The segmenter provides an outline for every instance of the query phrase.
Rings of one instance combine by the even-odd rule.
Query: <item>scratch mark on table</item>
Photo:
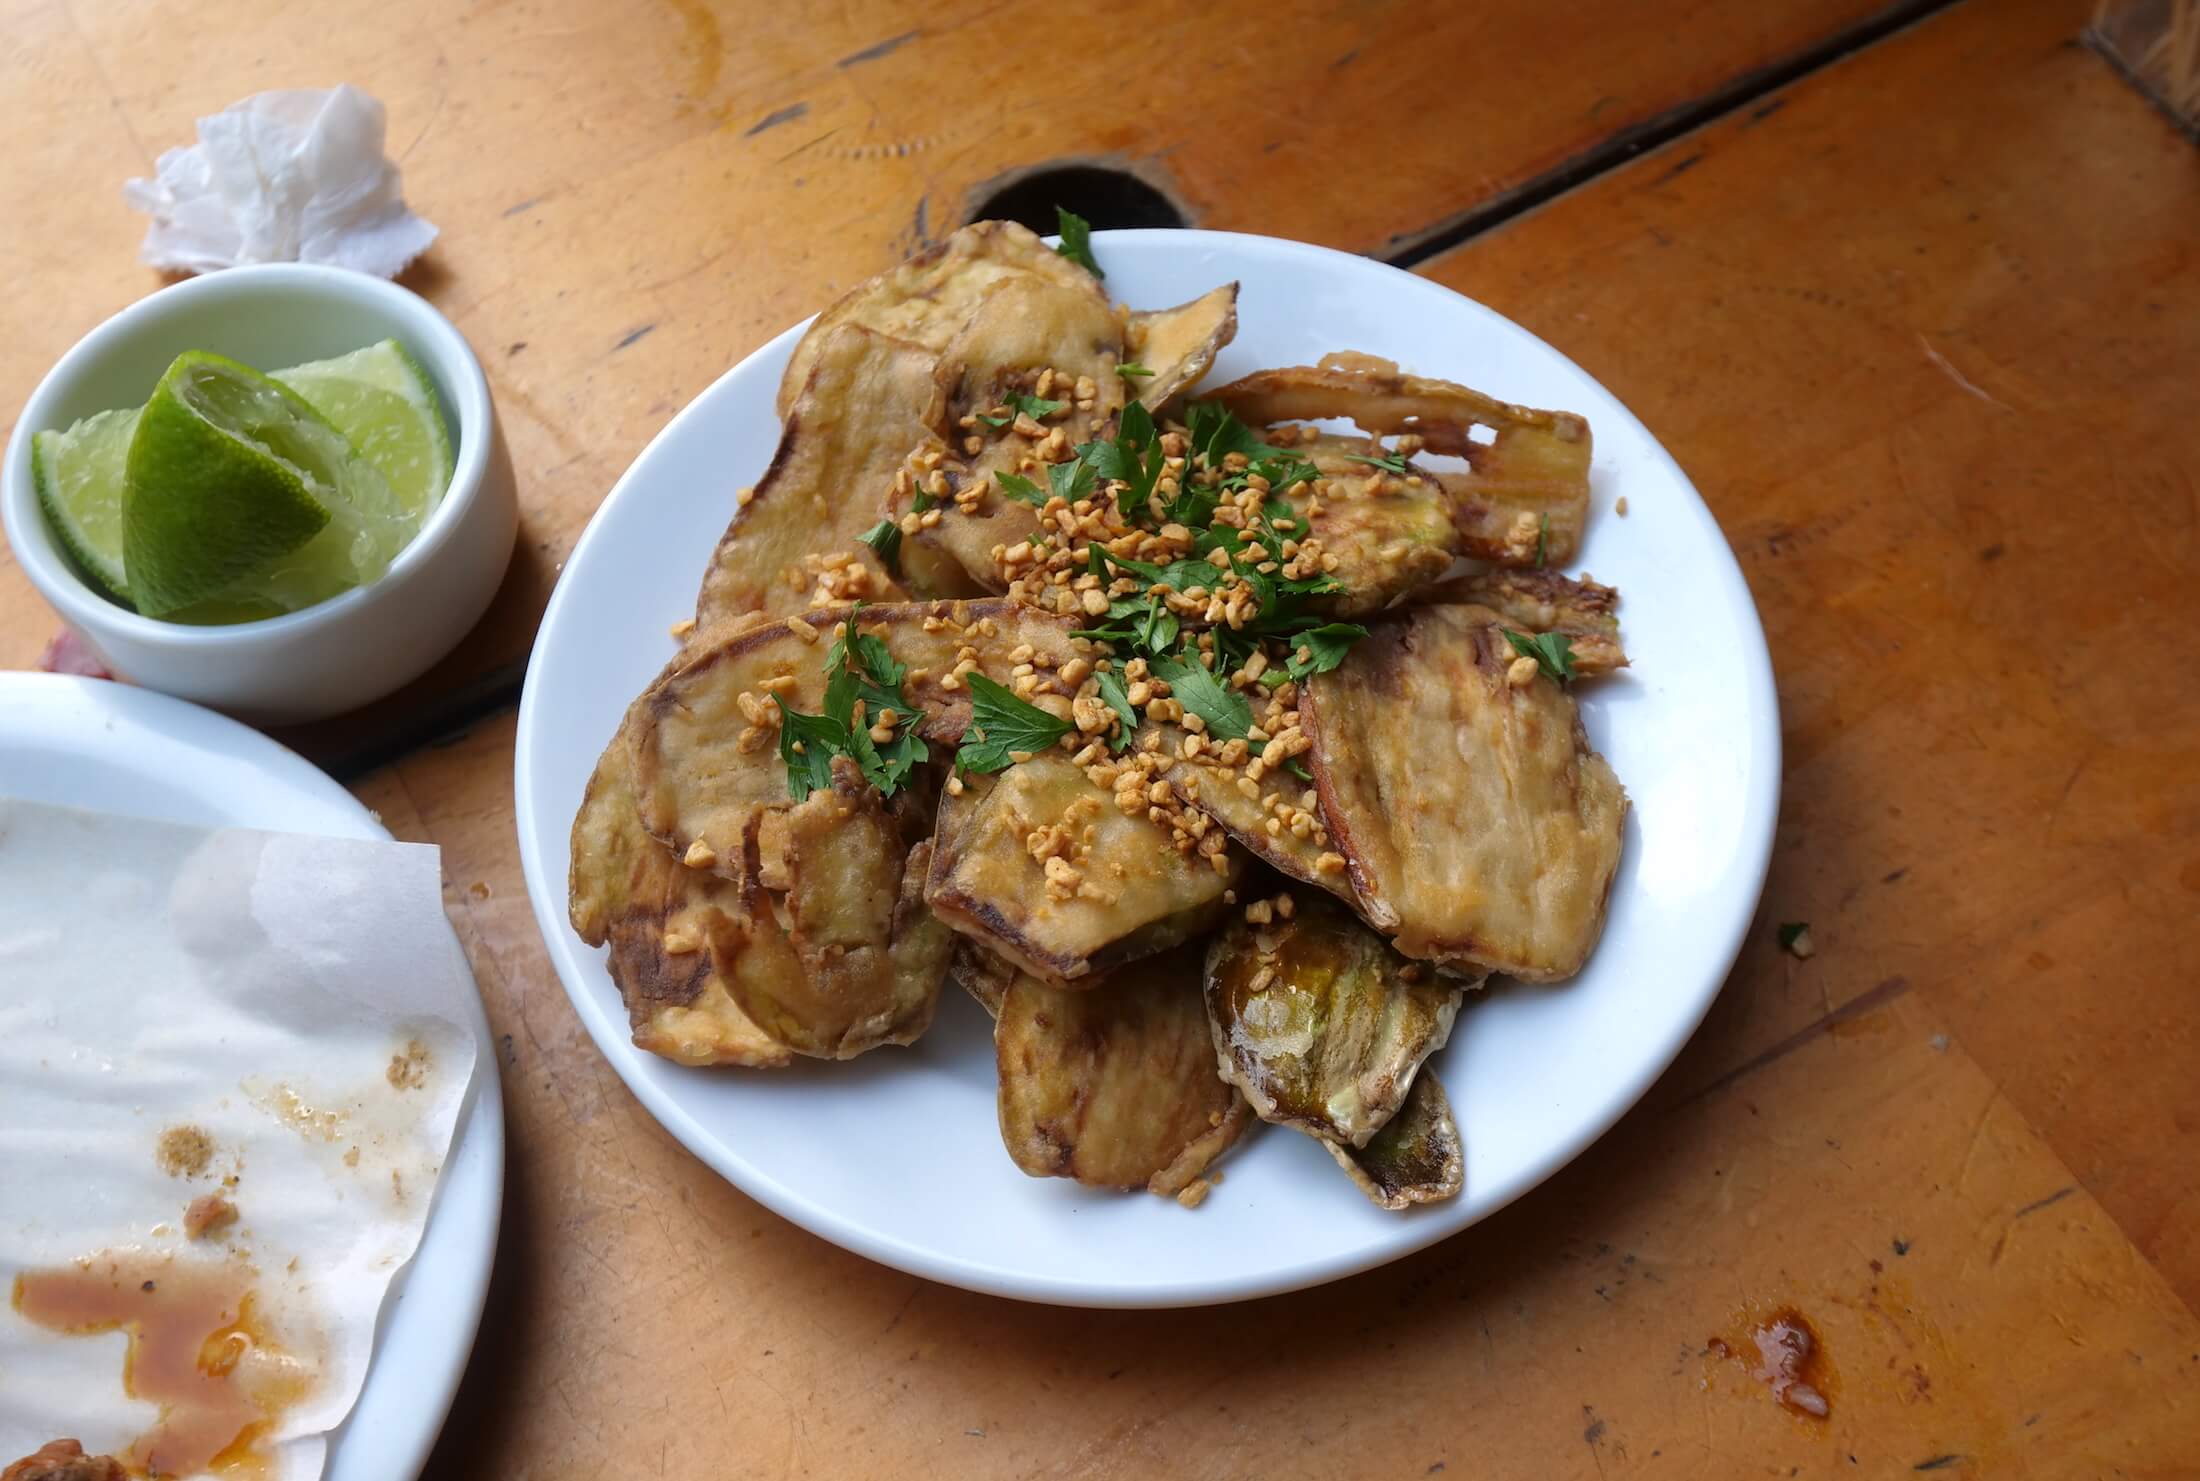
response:
[[[1939,1470],[1962,1463],[1967,1457],[1952,1453],[1946,1453],[1916,1464],[1912,1467],[1913,1471],[1922,1472]]]
[[[1699,151],[1680,160],[1651,182],[1651,189],[1662,185],[1700,164],[1706,156],[1706,151]]]
[[[2062,1201],[2080,1191],[2076,1184],[2065,1186],[2018,1209],[2012,1216],[2012,1223]]]
[[[530,210],[548,197],[542,196],[536,196],[524,200],[506,208],[499,214],[506,219],[523,213]]]
[[[1674,1103],[1676,1110],[1708,1097],[1809,1043],[1831,1028],[1884,1006],[1910,991],[1910,985],[1905,977],[1890,978],[1825,1014]]]
[[[770,129],[801,118],[809,112],[809,106],[805,100],[775,110],[745,131],[743,137],[753,137]]]
[[[1353,63],[1361,54],[1361,48],[1355,46],[1334,60],[1329,65],[1329,70],[1335,71],[1343,69]]]
[[[1783,97],[1773,100],[1751,111],[1743,126],[1750,127],[1774,115],[1787,105],[1788,99]]]
[[[652,332],[658,326],[653,322],[638,327],[630,331],[615,344],[614,351],[626,348],[637,342]]]
[[[1980,387],[1969,379],[1932,345],[1921,331],[1917,337],[1920,345],[1929,361],[1939,369],[1962,390],[1979,399],[2004,410],[2014,410],[2009,405]]]
[[[1961,1193],[1966,1191],[1968,1178],[1995,1106],[2001,1095],[1998,1087],[1989,1095],[1969,1138],[1964,1156],[1955,1181],[1956,1192]]]
[[[836,126],[813,138],[778,158],[775,163],[785,163],[841,132],[844,126]]]
[[[918,28],[891,37],[843,57],[835,63],[836,69],[845,69],[882,58],[922,35],[922,29]]]

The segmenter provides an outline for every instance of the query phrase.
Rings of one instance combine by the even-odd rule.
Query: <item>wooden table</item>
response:
[[[524,487],[522,552],[490,618],[440,670],[368,715],[299,738],[353,778],[398,835],[442,845],[450,903],[498,1030],[511,1139],[504,1232],[488,1316],[432,1476],[759,1475],[2189,1476],[2200,1472],[2200,1192],[2195,1191],[2200,1005],[2200,683],[2192,672],[2200,343],[2200,156],[2080,42],[2081,0],[1451,6],[841,5],[825,16],[751,1],[230,4],[219,17],[2,0],[13,212],[0,230],[0,401],[12,407],[82,329],[151,286],[112,188],[214,107],[261,87],[352,79],[386,99],[410,198],[446,235],[408,280],[455,317],[488,362]],[[1470,1232],[1391,1268],[1300,1296],[1185,1313],[1067,1313],[972,1296],[869,1265],[777,1220],[693,1161],[643,1113],[590,1045],[552,976],[519,879],[510,803],[511,691],[558,562],[617,473],[676,408],[766,335],[945,228],[1004,171],[1074,155],[1134,169],[1202,224],[1300,237],[1400,260],[1511,315],[1569,352],[1637,410],[1693,475],[1742,559],[1771,635],[1785,718],[1786,801],[1762,918],[1710,1020],[1641,1107],[1550,1184]],[[1710,1342],[1777,1304],[1810,1317],[1834,1368],[1831,1420],[1797,1419]],[[34,663],[53,618],[0,557],[0,664]],[[1798,962],[1772,940],[1776,921],[1809,920],[1819,954]]]

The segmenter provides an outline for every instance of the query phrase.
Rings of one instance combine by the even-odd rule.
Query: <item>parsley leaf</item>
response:
[[[974,671],[965,677],[972,696],[972,719],[961,740],[958,764],[963,770],[985,773],[997,772],[1012,764],[1012,753],[1036,754],[1045,751],[1072,728],[1070,724],[1015,696],[1009,689]]]
[[[1053,464],[1047,469],[1051,494],[1071,503],[1090,494],[1095,484],[1096,471],[1090,462],[1080,457],[1067,462]]]
[[[1019,475],[1005,472],[996,472],[993,476],[996,483],[1007,497],[1038,507],[1044,507],[1051,495],[1030,480]]]
[[[1298,679],[1333,670],[1341,664],[1355,642],[1367,636],[1368,629],[1356,624],[1335,622],[1285,635],[1284,640],[1292,648],[1286,666],[1289,678]],[[1309,650],[1310,657],[1302,661],[1299,654],[1302,648]]]
[[[851,610],[842,635],[828,650],[825,666],[828,675],[823,714],[812,715],[790,709],[777,693],[771,697],[781,710],[780,755],[787,768],[789,793],[798,802],[832,783],[832,758],[837,755],[849,756],[870,785],[889,795],[899,788],[918,764],[929,759],[929,748],[916,731],[921,709],[900,694],[907,667],[895,661],[884,639],[857,631],[861,603]],[[886,743],[873,742],[868,722],[890,707],[907,720]],[[866,708],[866,724],[856,723],[855,706],[860,700]]]
[[[1068,404],[1062,401],[1044,399],[1021,393],[1010,393],[1001,398],[1001,402],[1009,411],[1008,415],[1000,416],[978,413],[978,419],[995,428],[1006,426],[1013,422],[1018,413],[1027,414],[1035,421],[1042,421]]]
[[[1118,673],[1111,670],[1097,675],[1098,687],[1101,698],[1118,716],[1120,725],[1111,747],[1116,753],[1127,749],[1133,744],[1140,717],[1129,701],[1126,687]]]
[[[937,500],[919,484],[914,490],[912,508],[914,512],[922,513],[934,507]]]
[[[1542,673],[1562,684],[1574,677],[1575,669],[1569,637],[1563,633],[1551,632],[1528,636],[1510,630],[1500,629],[1517,654],[1535,659]]]
[[[1208,734],[1218,740],[1247,739],[1253,720],[1250,702],[1241,694],[1227,688],[1219,678],[1194,658],[1181,657],[1152,660],[1152,671],[1170,685],[1171,695],[1188,711],[1199,715],[1206,725]]]
[[[1539,522],[1535,564],[1538,569],[1543,568],[1546,563],[1546,548],[1549,518],[1546,511],[1539,516]]]
[[[1120,376],[1128,378],[1141,378],[1154,376],[1156,372],[1145,366],[1137,363],[1125,362],[1117,366],[1116,373]]]
[[[1405,461],[1401,456],[1372,457],[1347,454],[1345,460],[1374,467],[1403,476],[1408,470]]]
[[[1090,271],[1098,279],[1104,280],[1105,274],[1092,254],[1090,243],[1090,222],[1057,204],[1056,211],[1060,243],[1055,249],[1058,254]]]
[[[898,554],[902,536],[899,524],[887,517],[857,537],[860,542],[874,551],[888,574],[898,574]]]
[[[1808,932],[1810,925],[1806,922],[1789,922],[1779,925],[1778,930],[1779,944],[1784,948],[1792,949],[1798,940]]]
[[[779,751],[787,770],[788,791],[796,802],[804,801],[814,791],[831,787],[831,763],[833,755],[847,748],[848,723],[828,716],[807,714],[789,708],[776,692],[771,696],[781,711]]]

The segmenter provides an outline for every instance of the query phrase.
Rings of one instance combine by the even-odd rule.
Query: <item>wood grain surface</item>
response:
[[[2162,118],[2076,41],[2087,7],[2072,0],[1968,0],[1730,112],[1421,266],[1549,338],[1629,402],[1689,470],[1742,558],[1774,645],[1788,752],[1781,834],[1761,920],[1711,1018],[1640,1108],[1551,1183],[1469,1232],[1387,1269],[1298,1296],[1188,1313],[1069,1313],[974,1296],[869,1265],[782,1222],[710,1174],[655,1125],[596,1054],[550,970],[514,857],[509,712],[361,779],[357,791],[399,835],[443,846],[450,904],[498,1031],[510,1131],[504,1234],[483,1335],[430,1476],[1862,1476],[2192,1476],[2200,1266],[2193,922],[2200,886],[2200,683],[2179,660],[2194,623],[2200,163]],[[1175,87],[988,59],[973,81],[940,60],[1038,24],[1090,51],[1141,18],[1009,6],[953,19],[902,7],[641,7],[614,20],[572,3],[383,7],[372,26],[321,7],[267,8],[253,46],[225,49],[166,20],[0,1],[14,73],[51,99],[41,180],[123,173],[211,104],[271,83],[348,76],[388,98],[413,200],[450,230],[420,282],[482,348],[513,431],[528,509],[527,560],[445,684],[518,654],[559,557],[611,479],[661,421],[747,347],[909,246],[918,199],[933,230],[975,184],[1011,164],[1106,149],[1148,162],[1206,223],[1382,251],[1430,232],[1609,137],[1855,25],[1866,6],[1434,9],[1285,7],[1269,20],[1152,9],[1192,59]],[[136,228],[82,190],[34,193],[31,221],[0,229],[0,265],[52,292],[0,304],[0,391],[17,403],[54,353],[143,285],[124,265]],[[1796,1417],[1716,1345],[1783,1305],[1810,1318],[1832,1367],[1830,1419]],[[30,662],[51,620],[11,568],[0,567],[0,663]],[[1772,940],[1777,921],[1809,920],[1819,954],[1797,962]],[[1099,138],[1079,110],[1112,99],[1123,142]],[[1233,113],[1247,90],[1294,100]]]
[[[0,232],[0,270],[41,290],[0,299],[0,406],[14,408],[79,334],[154,285],[133,255],[144,224],[120,205],[119,184],[191,136],[193,119],[261,88],[353,81],[384,99],[409,202],[445,234],[405,279],[453,319],[482,357],[507,431],[524,505],[519,554],[490,615],[448,661],[381,707],[284,737],[347,774],[403,738],[513,689],[560,561],[618,475],[676,409],[752,348],[961,219],[992,180],[1059,159],[1109,159],[1159,184],[1201,225],[1274,233],[1373,253],[1391,252],[1591,151],[1620,149],[1647,126],[1804,53],[1918,7],[1921,0],[1681,0],[1656,7],[1378,4],[1064,7],[1022,1],[965,8],[866,0],[830,7],[723,0],[521,0],[468,6],[231,0],[211,12],[1,0],[0,95],[40,101],[16,111],[9,183],[29,215]],[[56,624],[0,553],[0,665],[32,664]]]

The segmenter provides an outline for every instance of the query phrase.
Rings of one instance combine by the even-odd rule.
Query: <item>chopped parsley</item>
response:
[[[1199,715],[1210,735],[1221,741],[1248,739],[1254,721],[1249,701],[1242,694],[1230,689],[1195,657],[1177,657],[1152,660],[1152,672],[1169,684],[1172,696],[1189,712]]]
[[[1143,365],[1130,362],[1118,364],[1116,371],[1118,375],[1127,378],[1142,378],[1155,376],[1156,372]]]
[[[977,419],[995,428],[1007,426],[1014,421],[1017,414],[1029,415],[1036,423],[1065,408],[1067,402],[1040,398],[1022,393],[1010,393],[1002,398],[1001,404],[1007,408],[1009,415],[1001,416],[980,413]]]
[[[797,803],[832,784],[832,758],[844,754],[854,761],[865,779],[883,794],[891,795],[930,754],[914,723],[921,708],[901,696],[906,667],[896,662],[883,639],[858,632],[859,603],[846,620],[846,635],[830,647],[824,668],[828,676],[823,714],[809,714],[790,708],[778,694],[771,696],[781,712],[779,752],[787,767],[789,793]],[[875,742],[868,731],[873,717],[890,708],[906,720],[886,743]],[[859,700],[866,706],[865,723],[857,724],[854,707]]]
[[[1120,723],[1111,748],[1118,752],[1128,749],[1133,743],[1139,724],[1139,714],[1129,701],[1126,687],[1118,674],[1112,670],[1100,673],[1097,677],[1099,692],[1102,699],[1116,714]]]
[[[1014,695],[1009,689],[977,672],[964,676],[972,697],[972,718],[959,744],[958,764],[963,770],[982,773],[998,772],[1013,763],[1018,755],[1035,755],[1053,746],[1073,726]]]
[[[1500,630],[1518,655],[1534,659],[1543,674],[1563,685],[1575,676],[1575,666],[1571,650],[1570,638],[1564,633],[1548,632],[1531,636],[1505,629]]]
[[[858,540],[877,555],[882,565],[890,575],[898,573],[898,556],[902,535],[899,525],[892,519],[886,518],[858,536]]]
[[[1408,467],[1403,457],[1393,455],[1379,457],[1345,454],[1345,460],[1377,468],[1396,474],[1403,475],[1408,472]]]
[[[1354,643],[1367,636],[1367,628],[1355,624],[1334,622],[1302,630],[1285,638],[1292,650],[1286,666],[1289,679],[1302,679],[1314,674],[1330,672],[1339,666]],[[1309,655],[1303,661],[1299,655],[1303,651]]]
[[[1538,569],[1544,568],[1546,564],[1546,551],[1549,517],[1548,513],[1544,512],[1539,516],[1538,533],[1535,558],[1535,564]]]
[[[1060,243],[1055,250],[1061,256],[1087,269],[1097,279],[1105,280],[1105,274],[1092,254],[1090,242],[1091,227],[1089,221],[1057,204],[1056,211]]]

